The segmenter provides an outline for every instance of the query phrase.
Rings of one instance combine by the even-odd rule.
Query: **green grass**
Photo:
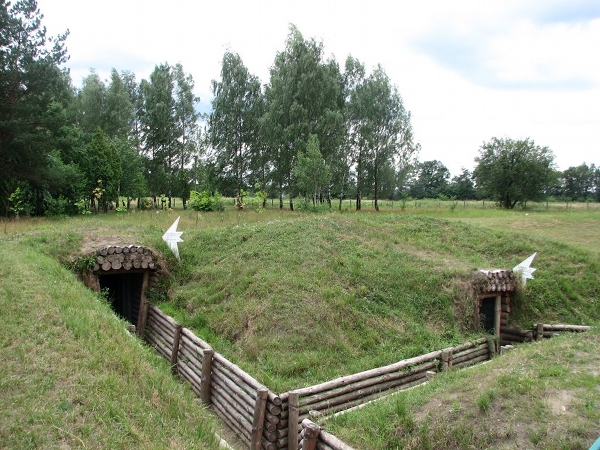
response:
[[[195,401],[190,390],[171,376],[168,365],[153,351],[127,332],[127,324],[116,317],[106,302],[82,286],[75,276],[56,261],[17,239],[2,237],[0,241],[0,250],[3,262],[0,266],[0,393],[0,447],[4,449],[64,448],[131,448],[150,449],[181,448],[218,449],[214,433],[216,426],[213,417]],[[35,247],[42,246],[44,233],[42,228],[24,239],[36,242]],[[73,238],[68,236],[57,237],[59,241],[73,242]]]
[[[274,209],[202,214],[187,211],[130,213],[120,217],[114,214],[51,221],[37,220],[5,223],[0,245],[13,249],[29,248],[32,254],[50,256],[66,266],[78,266],[73,260],[100,246],[114,243],[147,245],[164,254],[168,271],[153,301],[271,389],[278,393],[386,364],[465,341],[473,334],[473,304],[468,287],[474,271],[480,268],[511,268],[537,250],[535,277],[518,298],[512,318],[518,325],[529,326],[538,321],[548,323],[599,324],[600,273],[599,242],[596,232],[600,216],[595,209],[538,208],[525,211],[502,211],[489,208],[453,208],[431,204],[411,208],[382,208],[382,212],[304,214]],[[507,388],[522,396],[536,421],[544,406],[534,396],[537,382],[549,383],[571,377],[558,363],[546,365],[537,378],[515,378],[519,373],[508,372],[486,387],[471,392],[469,408],[486,423]],[[438,421],[423,421],[412,404],[396,405],[393,414],[383,411],[373,425],[385,438],[378,448],[396,448],[395,435],[422,435],[421,448],[441,448],[435,442],[447,442],[446,416]],[[466,422],[452,430],[455,448],[493,448],[495,430],[472,435]],[[179,245],[182,262],[178,264],[160,237],[180,213],[183,243]],[[541,425],[527,432],[527,442],[545,443],[550,428]],[[58,313],[76,334],[88,328],[63,311]],[[447,407],[457,416],[467,411],[466,403],[451,397]],[[597,406],[593,399],[581,408],[590,410]]]
[[[577,335],[565,335],[538,343],[524,345],[483,365],[460,371],[438,374],[431,383],[390,397],[359,410],[332,418],[324,423],[325,428],[355,448],[369,450],[392,449],[418,450],[425,449],[543,449],[547,450],[588,449],[600,433],[600,335],[598,328],[591,332]]]

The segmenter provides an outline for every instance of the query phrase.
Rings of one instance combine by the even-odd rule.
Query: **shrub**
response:
[[[211,196],[209,192],[205,190],[201,192],[193,191],[190,194],[189,206],[192,210],[197,211],[224,211],[224,206],[221,197],[217,192]]]

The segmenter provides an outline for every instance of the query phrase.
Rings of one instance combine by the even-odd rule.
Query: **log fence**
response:
[[[590,328],[585,326],[536,324],[533,330],[504,327],[500,338],[485,337],[453,347],[435,351],[381,367],[277,395],[234,364],[212,349],[210,345],[152,305],[148,310],[143,338],[170,362],[173,372],[189,383],[194,393],[224,421],[247,447],[253,450],[277,450],[281,449],[300,450],[351,450],[351,448],[309,420],[313,416],[326,416],[351,409],[399,390],[403,390],[427,382],[436,372],[457,369],[488,360],[501,351],[500,345],[543,339],[564,331],[582,332]]]
[[[532,329],[523,329],[516,327],[502,327],[500,335],[500,340],[502,345],[508,345],[516,343],[539,341],[545,338],[550,338],[564,332],[584,332],[590,330],[589,326],[557,324],[554,325],[538,323],[533,325]]]

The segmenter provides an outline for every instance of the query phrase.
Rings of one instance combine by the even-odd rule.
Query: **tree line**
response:
[[[349,55],[342,69],[333,57],[325,57],[323,42],[304,38],[298,29],[291,25],[283,50],[277,52],[265,85],[247,69],[238,53],[225,51],[219,80],[212,80],[212,112],[200,115],[193,77],[181,65],[157,64],[148,79],[137,81],[134,72],[113,70],[106,81],[92,70],[79,88],[74,88],[65,65],[69,59],[65,43],[69,32],[55,37],[47,36],[36,0],[22,0],[15,3],[3,2],[0,6],[2,72],[0,76],[0,215],[61,215],[129,208],[134,199],[138,208],[167,207],[178,197],[186,208],[189,198],[211,204],[207,199],[217,192],[234,198],[240,208],[249,192],[263,199],[277,198],[282,209],[286,197],[292,210],[299,205],[332,204],[345,198],[356,198],[356,209],[361,209],[362,198],[373,199],[377,210],[379,198],[426,197],[468,199],[487,196],[506,208],[547,195],[599,201],[598,167],[583,165],[560,173],[555,171],[552,153],[528,140],[493,139],[482,145],[474,172],[464,171],[450,181],[448,171],[440,161],[417,161],[420,148],[413,134],[410,113],[405,107],[400,93],[380,65],[369,72],[359,60]]]

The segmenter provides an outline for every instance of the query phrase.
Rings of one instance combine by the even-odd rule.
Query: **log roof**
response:
[[[481,294],[500,292],[514,292],[517,286],[516,281],[517,278],[512,270],[504,269],[480,269],[474,276],[473,284],[477,292]]]

